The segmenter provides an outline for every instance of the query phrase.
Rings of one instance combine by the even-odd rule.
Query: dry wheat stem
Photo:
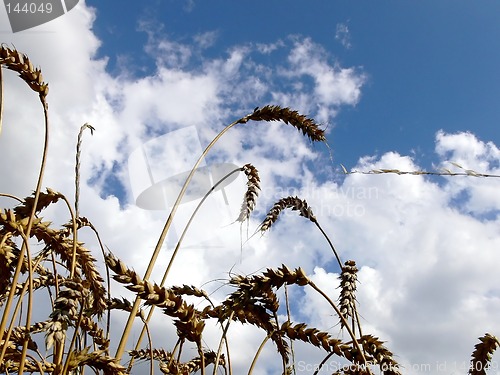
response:
[[[65,196],[62,196],[62,197],[66,204],[71,217],[71,225],[73,238],[72,241],[72,253],[70,267],[70,274],[69,279],[73,279],[75,275],[77,248],[78,235],[77,230],[77,220],[76,222],[77,215],[74,213],[70,203]]]
[[[254,356],[248,372],[248,375],[252,374],[254,368],[258,358],[268,340],[271,338],[272,334],[270,333],[268,333],[259,346],[259,347],[257,351]]]
[[[31,320],[33,305],[33,272],[31,254],[30,246],[28,242],[30,238],[22,233],[23,239],[23,244],[26,243],[26,251],[28,266],[28,303],[25,322],[25,325],[27,331],[31,325]],[[26,359],[28,348],[29,341],[28,338],[24,338],[23,347],[21,355],[21,365],[19,369],[19,374],[22,375],[24,371],[24,364]],[[30,216],[31,223],[35,214],[34,210]],[[30,226],[27,227],[30,229]]]
[[[1,198],[2,197],[5,197],[13,199],[19,202],[20,203],[24,202],[23,201],[22,199],[14,195],[6,193],[0,193]]]
[[[46,96],[48,92],[48,86],[42,82],[41,74],[40,70],[33,71],[32,66],[27,57],[2,46],[0,49],[0,65],[5,64],[10,69],[17,70],[20,74],[21,78],[27,82],[33,90],[37,91],[36,88],[39,88],[39,95],[43,107],[45,128],[44,144],[41,163],[34,196],[34,203],[33,208],[28,220],[27,228],[25,234],[29,239],[33,221],[35,216],[35,211],[38,199],[41,189],[46,162],[48,149],[49,133],[48,106],[46,100]],[[7,318],[15,293],[15,289],[11,287],[0,324],[0,342],[6,325]],[[13,286],[17,284],[21,268],[24,253],[28,251],[27,247],[28,243],[24,240],[20,255],[12,281]],[[30,84],[35,78],[40,86]],[[14,64],[19,62],[27,62],[20,67]],[[21,362],[21,375],[23,371],[24,362]],[[27,354],[23,347],[23,358]]]
[[[285,301],[287,317],[287,323],[291,324],[291,315],[289,299],[288,292],[288,287],[285,283],[284,289],[285,293]],[[295,353],[294,349],[293,340],[290,340],[290,349],[292,358],[293,370],[293,374],[296,374],[295,363]]]
[[[211,193],[227,179],[234,174],[242,170],[242,168],[238,168],[228,173],[217,182],[203,197],[198,204],[193,213],[192,213],[181,234],[172,255],[169,260],[169,262],[160,283],[160,287],[164,286],[168,275],[178,252],[186,234],[191,224],[202,205]],[[134,350],[136,350],[140,347],[143,337],[145,333],[145,327],[143,327],[135,345]],[[155,306],[153,305],[150,309],[147,316],[145,320],[148,324],[151,318],[154,312]],[[132,357],[128,368],[130,369],[133,363],[133,359]]]
[[[261,110],[256,110],[251,114],[239,119],[225,127],[208,145],[191,170],[174,204],[156,245],[145,273],[144,279],[148,279],[152,272],[168,231],[181,201],[193,176],[203,159],[216,142],[229,130],[238,123],[245,123],[250,120],[259,121],[273,121],[278,119],[290,124],[299,129],[312,140],[324,141],[324,132],[312,121],[294,111],[277,107],[266,106]],[[131,330],[135,315],[140,305],[140,299],[136,298],[119,343],[115,357],[120,361],[122,356]]]
[[[348,332],[353,342],[353,344],[358,351],[361,356],[362,362],[366,367],[367,361],[362,350],[361,349],[354,333],[349,326],[348,322],[346,321],[338,307],[331,300],[327,295],[310,280],[309,281],[309,285],[320,294],[324,297],[337,314],[342,322],[343,325]]]
[[[343,264],[332,242],[317,220],[307,202],[297,197],[287,196],[289,197],[282,198],[277,202],[273,206],[268,213],[258,229],[262,233],[270,229],[273,224],[278,220],[280,214],[284,209],[289,208],[295,211],[299,211],[299,215],[308,219],[316,225],[327,241],[339,265],[342,270]]]
[[[87,123],[84,123],[80,128],[78,135],[76,150],[75,171],[75,213],[76,217],[79,217],[79,206],[80,184],[80,169],[81,147],[82,141],[83,131],[88,128],[92,136],[95,129],[94,127]]]
[[[227,339],[227,333],[230,324],[234,315],[234,312],[231,312],[231,314],[229,317],[225,326],[223,329],[222,335],[220,340],[214,364],[213,374],[211,375],[216,375],[219,363],[221,356],[223,356],[222,351],[222,346],[224,342],[226,345],[226,350],[228,357],[228,362],[230,366],[230,364],[229,347]],[[222,327],[222,323],[221,321],[221,325]]]
[[[0,66],[0,136],[2,131],[3,113],[3,73],[1,65]]]
[[[411,175],[415,175],[417,176],[421,175],[440,176],[466,176],[473,177],[496,178],[500,178],[500,175],[483,173],[477,172],[473,170],[465,170],[465,172],[453,172],[447,169],[442,172],[435,172],[416,170],[418,171],[402,171],[395,169],[375,169],[367,171],[356,171],[358,170],[347,171],[342,164],[343,174],[364,174],[368,175],[383,174]]]
[[[194,174],[199,166],[201,162],[212,147],[228,130],[238,123],[237,120],[222,130],[208,145],[191,170],[174,204],[159,238],[156,246],[154,250],[143,279],[148,279],[152,272],[158,256],[163,244],[178,207]],[[115,357],[120,361],[126,345],[126,342],[130,333],[135,315],[140,305],[140,298],[137,297],[135,301],[125,327],[118,346]]]
[[[327,354],[324,359],[320,362],[315,371],[313,374],[313,375],[317,375],[325,363],[334,355],[335,355],[335,352],[332,351],[328,353]]]
[[[9,341],[10,336],[13,331],[14,320],[20,310],[22,303],[22,298],[19,298],[17,302],[16,306],[12,314],[11,324],[10,324],[6,333],[4,337],[5,342]],[[22,296],[28,290],[29,284],[29,280],[26,280],[23,284],[22,290],[19,294]],[[4,346],[0,354],[0,363],[2,363],[6,352],[7,346]],[[41,256],[33,265],[32,269],[38,269],[39,264],[42,260]],[[26,330],[26,327],[18,327],[25,330]],[[14,287],[10,289],[15,289]]]
[[[100,250],[105,260],[105,253],[103,244],[101,239],[99,233],[95,227],[87,218],[83,217],[79,217],[78,220],[79,225],[83,226],[87,226],[91,228],[95,235],[98,241]],[[107,288],[105,288],[107,291],[107,297],[108,301],[111,301],[110,282],[110,272],[107,266],[106,262],[104,262],[106,273],[106,282]],[[106,331],[106,337],[109,337],[110,326],[111,316],[111,310],[106,307],[107,312]],[[109,350],[108,348],[105,355],[109,355]],[[107,306],[107,301],[105,305]]]

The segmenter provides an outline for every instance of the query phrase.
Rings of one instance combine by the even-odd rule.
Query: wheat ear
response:
[[[39,94],[39,98],[42,104],[44,113],[45,133],[42,158],[37,183],[35,191],[34,206],[28,220],[27,228],[16,268],[12,280],[12,286],[17,284],[25,252],[30,259],[29,246],[27,240],[30,236],[31,229],[35,215],[35,209],[40,192],[46,163],[48,147],[49,132],[48,109],[48,105],[46,98],[48,91],[48,84],[44,83],[40,69],[34,69],[32,64],[26,55],[24,55],[15,50],[10,49],[2,45],[0,48],[0,69],[3,64],[9,69],[18,72],[20,77],[30,86],[30,88]],[[15,288],[11,288],[7,300],[5,308],[0,324],[0,341],[1,341],[7,322],[10,310],[15,293]],[[29,289],[27,313],[26,314],[26,327],[30,327],[30,322],[32,310],[32,276],[30,273],[29,278]],[[22,351],[20,364],[19,373],[23,374],[27,352],[28,340],[25,340]],[[0,363],[3,359],[3,354],[0,359]],[[29,263],[30,268],[32,263]]]
[[[288,208],[299,212],[299,215],[308,219],[316,225],[327,241],[339,265],[340,269],[342,269],[343,265],[339,256],[329,237],[320,225],[317,219],[306,201],[297,197],[293,197],[289,196],[281,199],[277,202],[274,205],[268,213],[263,221],[260,225],[258,230],[262,233],[270,229],[273,224],[277,221],[279,216],[282,211]]]
[[[261,109],[256,109],[253,113],[241,118],[226,126],[208,145],[195,163],[182,187],[176,200],[173,205],[169,215],[160,235],[144,275],[144,279],[149,279],[174,217],[182,199],[197,169],[202,161],[216,142],[228,131],[237,124],[244,124],[251,120],[256,121],[282,121],[295,127],[300,130],[313,141],[325,141],[324,131],[312,120],[298,113],[287,108],[283,108],[276,106],[267,106]],[[115,355],[118,360],[120,360],[125,349],[126,343],[130,334],[135,316],[139,308],[141,300],[137,297],[128,318]]]
[[[318,141],[325,142],[326,138],[323,130],[316,124],[314,120],[298,113],[297,111],[275,105],[267,105],[261,108],[257,107],[252,114],[246,116],[237,122],[241,123],[245,123],[250,120],[257,121],[282,121],[293,126],[313,141]]]
[[[342,271],[339,277],[341,282],[340,283],[341,292],[339,298],[340,311],[346,321],[351,317],[353,322],[352,329],[355,333],[355,323],[357,322],[360,335],[362,335],[361,328],[357,314],[355,293],[356,289],[357,275],[358,269],[354,260],[347,260],[342,268]],[[341,326],[343,326],[343,320],[340,320]]]
[[[18,73],[21,78],[28,84],[31,89],[39,94],[43,101],[48,94],[48,84],[43,81],[43,77],[40,69],[34,67],[27,55],[21,53],[15,49],[11,49],[2,45],[0,48],[0,65],[6,65],[7,68]]]
[[[178,252],[188,230],[197,213],[205,201],[211,193],[227,179],[233,174],[238,172],[244,168],[232,170],[224,176],[216,183],[209,190],[200,201],[195,209],[191,215],[182,232],[166,268],[159,286],[162,287],[165,285],[168,275]],[[136,351],[140,346],[145,333],[146,326],[144,326],[140,333],[134,348]],[[155,310],[155,305],[151,306],[151,307],[145,320],[147,324],[149,323]],[[134,358],[131,358],[128,367],[128,372],[132,367],[134,362]],[[208,299],[208,296],[205,297]]]
[[[241,169],[245,174],[247,178],[247,189],[245,193],[244,199],[237,221],[242,222],[249,219],[251,213],[254,209],[260,188],[260,178],[257,169],[251,164],[245,164]]]
[[[486,370],[491,360],[493,352],[497,349],[500,345],[498,338],[488,333],[485,334],[485,335],[479,338],[480,341],[481,342],[475,345],[475,349],[472,354],[471,364],[470,365],[469,374],[474,375],[482,375],[486,374]]]

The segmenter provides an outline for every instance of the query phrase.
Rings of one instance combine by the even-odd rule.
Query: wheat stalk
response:
[[[36,207],[38,197],[40,193],[47,156],[49,135],[48,104],[46,100],[48,93],[48,84],[44,83],[40,69],[34,69],[32,64],[28,57],[20,53],[14,49],[10,49],[2,45],[0,48],[0,69],[3,64],[9,69],[17,72],[22,79],[29,85],[31,89],[38,93],[43,109],[44,113],[45,133],[41,164],[34,195],[34,207]],[[29,245],[27,241],[29,239],[33,221],[35,217],[34,208],[29,217],[26,230],[23,237],[23,243],[14,274],[12,278],[13,285],[17,284],[25,252],[28,258],[28,266],[31,267]],[[13,302],[15,288],[11,288],[9,292],[5,308],[0,324],[0,342],[2,339],[9,315],[8,313]],[[33,292],[32,285],[32,273],[28,275],[29,292],[28,297],[28,304],[26,314],[26,327],[29,327],[32,313],[32,296]],[[19,373],[23,374],[28,347],[28,340],[25,340],[21,354]],[[1,364],[5,352],[3,350],[0,359]]]
[[[416,175],[445,176],[467,176],[474,177],[495,178],[499,178],[500,175],[494,174],[489,174],[475,171],[471,169],[467,169],[458,164],[454,162],[449,162],[459,168],[463,170],[463,172],[454,172],[449,169],[445,168],[441,168],[441,171],[426,171],[422,170],[408,171],[403,171],[396,169],[380,168],[382,169],[373,169],[366,171],[362,171],[354,170],[348,171],[345,166],[341,164],[342,169],[344,174],[364,174],[368,175],[377,174],[386,174],[409,175]]]
[[[317,219],[306,201],[297,197],[293,197],[289,196],[281,199],[273,205],[258,229],[262,233],[267,232],[278,219],[281,212],[288,208],[299,212],[299,215],[308,219],[316,225],[327,241],[341,269],[343,268],[342,262],[333,244],[328,236],[319,223]]]
[[[0,136],[2,131],[3,115],[3,72],[0,63]]]
[[[179,205],[197,169],[202,161],[216,142],[228,131],[237,124],[244,124],[251,120],[256,121],[274,121],[281,120],[299,129],[313,141],[325,141],[324,133],[313,120],[287,108],[282,108],[275,106],[267,106],[259,110],[258,107],[254,112],[235,121],[224,128],[208,145],[195,163],[184,183],[165,223],[147,267],[144,277],[145,280],[150,277],[163,244]],[[130,314],[126,324],[116,352],[116,358],[121,359],[130,333],[135,315],[139,308],[140,303],[140,299],[136,298]],[[174,255],[171,259],[173,262]]]

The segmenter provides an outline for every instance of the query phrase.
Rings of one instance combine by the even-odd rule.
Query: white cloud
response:
[[[491,142],[486,142],[480,141],[477,137],[470,133],[466,132],[448,135],[441,131],[436,134],[436,151],[444,160],[440,167],[459,173],[480,173],[497,175],[500,174],[500,151],[496,145]],[[461,177],[450,179],[448,186],[451,200],[466,194],[467,198],[461,209],[476,215],[490,214],[497,215],[500,208],[500,197],[494,192],[498,190],[500,185],[496,178],[470,178]],[[461,168],[451,163],[457,163]]]
[[[335,107],[341,105],[354,105],[359,101],[361,94],[361,88],[365,81],[365,76],[353,68],[342,68],[336,65],[328,64],[326,52],[322,46],[316,44],[309,39],[296,41],[294,47],[289,56],[290,69],[284,73],[293,77],[308,76],[314,80],[314,97],[312,101],[329,109],[331,113],[330,116],[325,115],[321,116],[321,121],[325,121],[331,116],[332,118],[335,114],[329,107]]]
[[[350,33],[348,25],[345,23],[338,23],[336,26],[335,39],[339,41],[346,49],[350,49],[352,46]]]

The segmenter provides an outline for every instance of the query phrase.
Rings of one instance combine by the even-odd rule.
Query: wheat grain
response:
[[[351,347],[347,344],[338,339],[334,339],[326,332],[322,332],[315,328],[307,328],[306,323],[299,323],[294,325],[289,321],[283,323],[280,329],[288,337],[293,340],[300,340],[312,344],[312,345],[323,349],[328,352],[333,352],[337,355],[349,359]]]
[[[486,370],[491,360],[493,352],[497,349],[500,345],[498,338],[488,333],[485,334],[485,335],[479,338],[480,341],[481,342],[475,345],[475,349],[472,354],[471,364],[470,365],[469,374],[474,375],[482,375],[486,374]]]
[[[66,336],[66,331],[70,323],[78,318],[78,305],[83,302],[84,297],[86,297],[87,292],[80,282],[66,280],[63,284],[58,296],[54,303],[53,311],[50,315],[51,320],[46,327],[46,345],[47,349],[50,349],[54,343],[62,343]]]
[[[355,297],[357,277],[357,269],[355,261],[351,260],[347,260],[342,268],[341,274],[339,277],[341,281],[340,284],[341,291],[339,297],[339,303],[340,311],[344,319],[340,319],[341,327],[343,327],[345,321],[347,321],[350,317],[354,317],[355,307],[355,303],[356,299]]]
[[[257,121],[282,121],[293,126],[313,141],[327,141],[323,131],[314,121],[314,120],[300,114],[297,111],[284,107],[268,105],[261,108],[256,108],[253,113],[246,116],[239,120],[237,123],[245,123],[250,120]]]
[[[400,375],[399,368],[399,364],[394,360],[392,352],[388,350],[378,338],[371,335],[363,335],[358,340],[365,352],[365,355],[368,355],[367,360],[369,363],[378,364],[381,371],[386,375]],[[356,348],[353,348],[354,355],[357,362],[362,363],[362,359]]]
[[[244,199],[237,221],[242,222],[249,219],[251,213],[254,209],[260,188],[260,178],[257,170],[252,164],[247,164],[242,167],[242,171],[244,172],[247,177],[247,189],[245,193]]]
[[[164,314],[179,319],[174,322],[178,330],[178,335],[194,342],[199,343],[201,339],[201,334],[204,328],[204,323],[201,318],[201,312],[195,309],[193,305],[189,305],[176,293],[171,289],[159,286],[144,280],[133,271],[127,268],[125,264],[111,254],[106,254],[106,262],[110,269],[116,273],[113,277],[115,280],[123,284],[130,284],[125,287],[134,292],[148,305],[153,305],[163,308]]]
[[[14,251],[15,245],[11,239],[12,233],[7,232],[0,237],[0,306],[1,304],[1,300],[7,295],[9,287],[11,275],[13,271],[14,261],[16,258]]]
[[[0,65],[4,65],[9,69],[17,72],[22,79],[28,84],[31,89],[38,93],[43,102],[48,94],[48,84],[43,81],[43,77],[40,68],[34,68],[32,63],[26,55],[19,52],[15,49],[11,49],[2,45],[0,48]]]
[[[317,220],[307,202],[297,197],[293,197],[289,196],[281,199],[277,202],[272,207],[261,224],[260,223],[259,230],[262,232],[269,230],[273,224],[277,221],[280,214],[285,208],[290,208],[294,211],[299,211],[299,215],[309,219],[312,222],[316,224]]]

